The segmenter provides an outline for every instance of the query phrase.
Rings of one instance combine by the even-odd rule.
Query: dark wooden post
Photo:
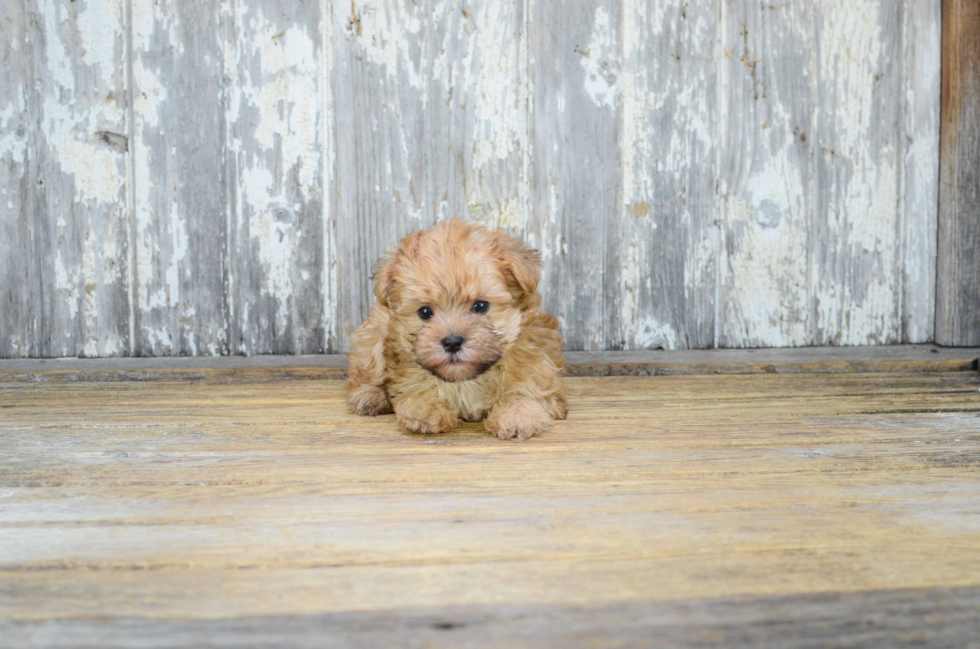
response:
[[[980,346],[980,0],[943,0],[942,51],[942,86],[940,194],[938,250],[936,322],[935,337],[939,345]]]

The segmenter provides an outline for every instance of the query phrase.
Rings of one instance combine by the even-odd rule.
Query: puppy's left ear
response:
[[[509,273],[520,290],[528,294],[534,293],[540,279],[541,255],[537,250],[529,248],[519,241],[502,232],[495,232],[494,236],[496,245],[505,269]]]
[[[372,274],[371,278],[374,283],[374,292],[379,304],[385,307],[389,307],[389,300],[393,283],[393,264],[394,258],[391,254],[380,257],[372,269]]]

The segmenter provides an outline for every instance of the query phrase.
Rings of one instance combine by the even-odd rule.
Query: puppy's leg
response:
[[[504,366],[504,373],[500,393],[486,420],[486,427],[494,435],[503,439],[526,439],[547,429],[553,419],[566,419],[567,406],[564,396],[561,372],[564,360],[561,354],[561,339],[557,331],[557,320],[543,311],[535,310],[526,313],[522,324],[523,334],[516,342]]]
[[[378,415],[392,413],[392,408],[389,397],[384,387],[385,381],[385,370],[384,343],[390,317],[386,308],[376,304],[368,318],[357,330],[351,341],[351,350],[348,356],[348,408],[357,414],[366,415]]]
[[[359,415],[367,415],[374,416],[392,413],[392,408],[387,395],[383,389],[372,385],[364,384],[349,392],[349,395],[347,404],[349,409]]]
[[[552,417],[539,401],[523,395],[506,395],[498,401],[491,410],[485,422],[486,428],[495,436],[501,439],[514,439],[523,440],[546,430],[550,425]]]
[[[405,395],[400,395],[394,405],[395,412],[400,425],[411,432],[426,434],[436,434],[450,432],[458,425],[458,414],[433,394],[424,392]]]

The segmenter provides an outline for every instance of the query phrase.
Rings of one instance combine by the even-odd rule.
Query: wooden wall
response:
[[[302,353],[342,351],[373,300],[368,277],[372,262],[401,235],[455,214],[507,229],[542,250],[546,265],[541,287],[547,306],[560,316],[569,350],[877,344],[930,341],[935,327],[941,27],[940,0],[819,0],[791,3],[736,0],[12,0],[0,17],[0,357]]]

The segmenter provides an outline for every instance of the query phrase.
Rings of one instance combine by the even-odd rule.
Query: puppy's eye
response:
[[[485,301],[476,301],[473,305],[471,310],[475,313],[479,313],[481,314],[486,312],[489,308],[489,304]]]
[[[418,316],[423,320],[427,320],[431,318],[434,314],[433,310],[428,306],[422,306],[418,311]]]

